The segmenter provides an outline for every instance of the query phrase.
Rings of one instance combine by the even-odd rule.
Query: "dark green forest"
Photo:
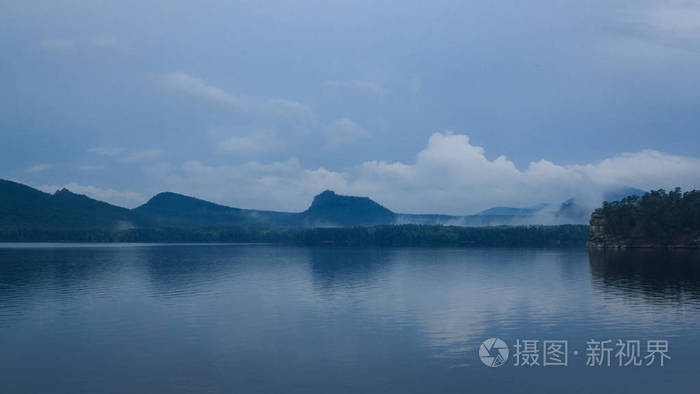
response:
[[[629,196],[619,201],[605,202],[600,210],[604,219],[604,229],[605,233],[617,239],[634,243],[645,242],[653,244],[660,244],[693,245],[700,242],[700,191],[695,190],[682,192],[680,187],[668,192],[663,189],[650,191],[641,196]]]
[[[440,246],[523,247],[584,246],[589,226],[581,225],[465,227],[430,225],[388,225],[386,226],[334,228],[314,228],[298,229],[243,227],[187,229],[171,228],[134,229],[118,231],[96,230],[53,231],[31,230],[0,230],[0,239],[7,241],[80,242],[200,242],[212,243],[219,242],[282,243],[302,245],[375,246]]]

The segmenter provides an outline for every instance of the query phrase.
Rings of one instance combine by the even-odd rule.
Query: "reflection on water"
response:
[[[388,271],[391,267],[392,257],[394,253],[391,249],[371,248],[309,248],[310,269],[315,287],[321,291],[335,292],[335,291],[359,286],[363,287],[373,285],[376,281],[377,277]]]
[[[672,250],[641,250],[594,250],[589,252],[591,274],[593,279],[593,284],[596,288],[601,289],[613,298],[625,298],[642,300],[646,302],[668,307],[683,307],[700,305],[700,251],[686,249]]]
[[[696,251],[646,251],[590,252],[580,249],[412,249],[312,248],[254,245],[199,245],[17,246],[0,249],[0,392],[131,392],[335,392],[418,392],[607,392],[623,383],[629,392],[695,392],[696,350],[700,349],[700,262]],[[475,349],[487,337],[500,337],[512,345],[516,339],[566,339],[583,354],[585,342],[591,338],[670,338],[673,360],[663,369],[586,369],[584,356],[573,357],[568,368],[522,370],[509,365],[493,370],[481,365]]]

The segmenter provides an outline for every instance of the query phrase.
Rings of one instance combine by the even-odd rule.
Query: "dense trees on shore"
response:
[[[668,192],[662,189],[650,191],[640,197],[630,196],[619,201],[605,202],[599,211],[604,219],[604,230],[606,234],[631,244],[645,243],[663,245],[692,245],[700,241],[700,191],[695,190],[682,193],[680,187]]]
[[[281,243],[304,245],[373,246],[462,246],[485,247],[539,247],[562,246],[583,246],[588,232],[588,225],[468,227],[424,225],[389,225],[387,226],[336,228],[284,229],[250,227],[185,229],[168,228],[134,229],[119,231],[90,230],[72,231],[12,230],[0,231],[0,240],[9,241],[80,242],[248,242]]]

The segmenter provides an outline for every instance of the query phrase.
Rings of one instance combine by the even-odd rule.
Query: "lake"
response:
[[[584,249],[372,249],[291,247],[271,245],[178,245],[0,244],[0,393],[448,393],[555,392],[578,393],[697,393],[700,379],[700,261],[697,251],[590,253]],[[483,340],[497,338],[507,345],[508,355],[498,367],[487,366],[502,349],[485,345],[486,357],[479,357]],[[618,358],[618,340],[628,347]]]

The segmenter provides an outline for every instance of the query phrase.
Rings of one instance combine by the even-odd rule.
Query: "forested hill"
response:
[[[606,202],[592,214],[587,246],[597,248],[658,247],[700,247],[700,191],[694,190],[683,193],[679,187],[674,190],[669,192],[662,189],[648,192],[640,197],[630,196],[618,201]]]
[[[119,207],[62,189],[52,194],[46,193],[16,182],[0,180],[0,229],[10,230],[25,229],[61,230],[88,229],[99,229],[118,230],[139,227],[145,227],[150,225],[149,220],[128,209]]]
[[[244,209],[229,207],[191,197],[169,192],[160,193],[143,205],[133,210],[152,219],[155,224],[161,227],[173,227],[190,228],[244,226],[279,227],[339,227],[366,226],[394,224],[396,214],[367,197],[343,196],[327,190],[315,197],[307,210],[299,213]]]
[[[498,226],[476,227],[433,225],[463,218],[443,215],[407,215],[395,213],[367,197],[342,196],[328,190],[316,196],[308,209],[302,212],[294,213],[243,209],[230,207],[175,193],[160,193],[141,206],[132,210],[119,207],[62,189],[49,194],[15,182],[0,180],[0,241],[83,242],[267,242],[312,245],[423,246],[492,246],[507,247],[584,246],[588,228],[582,225],[540,226]],[[511,209],[500,209],[495,215],[483,214],[471,216],[479,219],[478,224],[487,224],[491,217],[503,220],[514,214]],[[406,224],[406,220],[422,224]],[[521,217],[528,213],[514,212]]]
[[[164,192],[156,195],[146,203],[134,209],[133,211],[150,219],[153,226],[158,227],[192,228],[215,227],[252,226],[264,226],[283,227],[296,225],[298,221],[293,213],[241,209],[217,204],[192,197],[170,192]]]
[[[389,224],[394,224],[396,217],[395,213],[379,204],[367,197],[343,196],[337,194],[330,190],[326,190],[318,195],[314,198],[311,205],[306,211],[302,213],[304,222],[314,227],[323,227],[324,225],[330,225],[339,224],[345,227],[350,226],[367,226]]]
[[[52,194],[46,193],[16,182],[0,180],[0,229],[15,230],[39,229],[52,231],[86,229],[160,228],[164,227],[185,229],[239,227],[297,228],[370,226],[402,224],[446,225],[469,226],[516,225],[543,223],[544,216],[539,216],[548,205],[542,204],[527,208],[500,207],[489,209],[473,215],[459,216],[432,214],[406,214],[396,213],[368,197],[346,196],[327,190],[316,196],[307,210],[300,212],[283,212],[235,208],[172,192],[159,193],[144,204],[132,210],[119,207],[62,189]],[[557,219],[556,223],[581,223],[577,218],[569,222],[565,216],[550,212],[550,219]]]

